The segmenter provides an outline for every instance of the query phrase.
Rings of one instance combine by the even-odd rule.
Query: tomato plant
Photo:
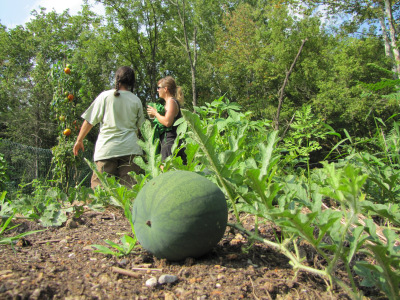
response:
[[[75,69],[71,64],[66,64],[59,62],[53,66],[51,73],[51,78],[53,82],[53,99],[51,106],[54,112],[55,120],[58,125],[58,145],[53,148],[53,160],[54,164],[53,175],[53,179],[67,189],[68,183],[75,179],[71,177],[75,173],[70,171],[73,167],[75,170],[77,165],[82,163],[81,157],[74,157],[73,152],[73,145],[79,131],[79,125],[76,120],[77,120],[81,112],[77,113],[77,106],[80,102],[81,76],[80,71]],[[74,68],[74,72],[70,71]]]

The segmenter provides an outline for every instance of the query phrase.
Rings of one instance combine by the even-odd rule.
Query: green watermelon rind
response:
[[[157,257],[173,261],[182,260],[188,257],[199,257],[210,251],[222,239],[227,223],[228,211],[225,196],[217,185],[197,173],[186,171],[172,171],[162,174],[148,182],[137,195],[132,210],[132,220],[139,243],[147,250]]]

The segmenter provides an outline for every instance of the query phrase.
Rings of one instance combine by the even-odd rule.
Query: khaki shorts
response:
[[[138,174],[142,172],[141,168],[132,161],[136,155],[126,155],[128,156],[123,156],[104,160],[100,160],[95,162],[98,171],[103,173],[104,172],[116,177],[120,180],[120,183],[130,188],[137,183],[136,182],[133,177],[128,174],[128,173],[133,171],[134,173]],[[100,180],[94,172],[91,179],[91,188],[93,189],[97,186],[101,184]]]

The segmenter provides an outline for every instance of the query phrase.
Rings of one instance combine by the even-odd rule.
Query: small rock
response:
[[[29,299],[39,299],[41,293],[41,289],[38,288],[34,290],[32,294],[31,294]]]
[[[77,228],[78,226],[77,222],[72,219],[68,219],[70,220],[67,220],[66,225],[67,228],[72,229]]]
[[[151,287],[152,288],[156,286],[157,284],[157,279],[153,277],[149,279],[148,279],[145,284],[147,287]]]
[[[104,285],[105,284],[106,284],[111,281],[110,277],[106,274],[101,274],[99,277],[99,283]]]
[[[183,296],[185,294],[185,290],[181,288],[176,288],[175,291],[174,291],[177,296]]]
[[[158,282],[160,284],[173,283],[177,281],[178,279],[178,277],[174,275],[170,275],[164,274],[159,277]]]
[[[221,274],[218,274],[217,279],[218,280],[224,280],[225,278],[225,276]]]
[[[123,280],[122,279],[118,279],[117,282],[116,286],[117,286],[118,289],[122,284],[123,286]]]
[[[164,295],[164,300],[175,300],[175,298],[173,294],[171,293],[167,293],[167,291]]]
[[[127,259],[123,259],[117,263],[121,266],[126,266],[129,262],[129,260]]]

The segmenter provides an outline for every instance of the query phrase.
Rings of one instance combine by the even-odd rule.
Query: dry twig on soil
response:
[[[112,270],[113,272],[128,276],[135,278],[140,278],[143,276],[140,273],[132,272],[128,270],[116,267],[112,267]]]

